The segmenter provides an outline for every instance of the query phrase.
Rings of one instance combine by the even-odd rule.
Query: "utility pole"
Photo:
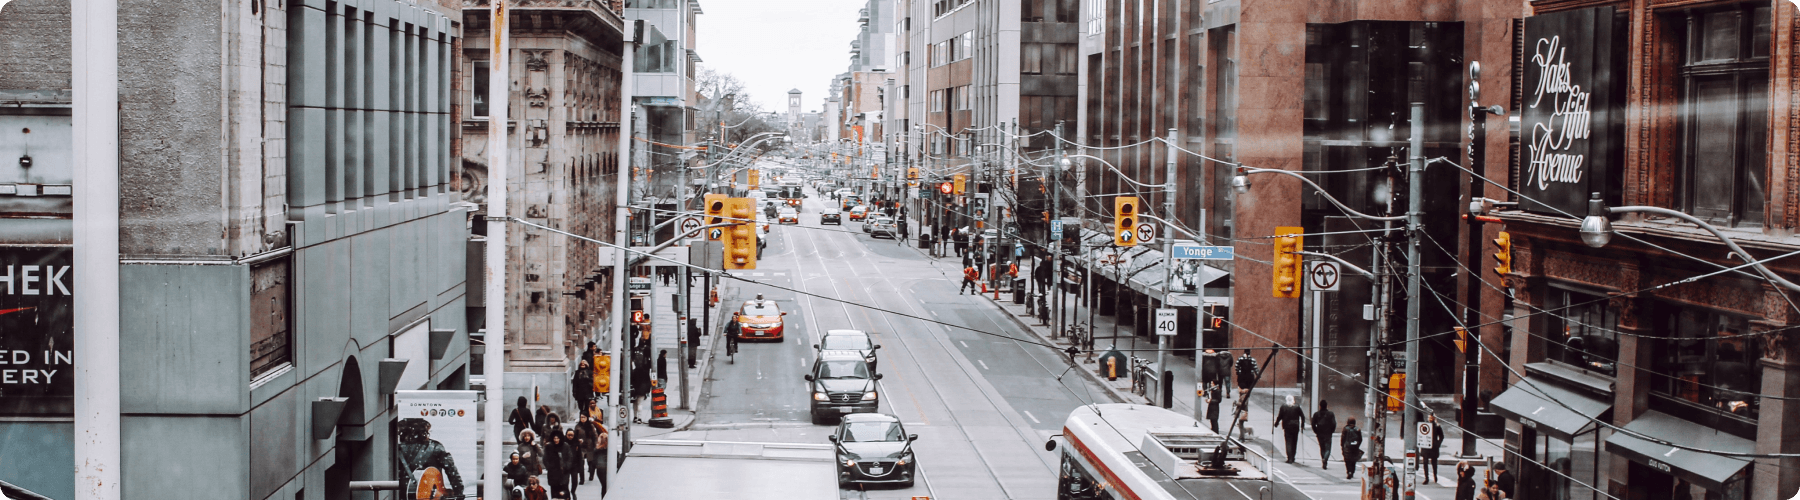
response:
[[[1065,305],[1065,295],[1062,290],[1062,238],[1052,238],[1052,289],[1056,294],[1052,337],[1060,336],[1064,330],[1063,326]],[[1055,139],[1054,151],[1056,159],[1048,177],[1051,182],[1051,223],[1060,224],[1061,175],[1067,159],[1064,155],[1062,137],[1064,128],[1062,122],[1058,121],[1055,127]],[[1072,229],[1064,227],[1064,232]],[[1072,228],[1078,232],[1080,228]]]
[[[1484,322],[1481,317],[1482,287],[1480,281],[1484,267],[1482,260],[1484,233],[1479,207],[1482,201],[1483,185],[1481,176],[1470,173],[1468,202],[1471,209],[1467,215],[1468,232],[1465,262],[1467,271],[1465,325],[1478,325]],[[1464,357],[1462,405],[1459,414],[1459,427],[1463,430],[1460,457],[1476,458],[1476,435],[1471,430],[1475,426],[1480,369],[1480,350],[1471,344],[1465,347]],[[1470,99],[1468,110],[1470,120],[1468,158],[1465,164],[1471,171],[1478,172],[1484,155],[1486,109],[1479,104],[1479,88],[1480,64],[1472,60],[1469,71],[1470,81],[1469,87]],[[1481,342],[1479,328],[1468,331],[1469,343]]]
[[[484,339],[485,427],[481,477],[500,478],[504,462],[504,395],[506,295],[507,231],[505,219],[508,215],[508,161],[507,157],[510,85],[509,69],[510,59],[509,7],[506,0],[493,0],[490,10],[490,53],[488,143],[489,177],[487,199],[487,232],[485,246],[486,281],[484,294],[485,334]],[[490,480],[483,484],[483,497],[504,499],[506,488],[502,481]]]
[[[75,288],[73,324],[74,336],[73,466],[75,498],[83,500],[115,500],[121,498],[121,416],[119,253],[120,240],[119,61],[118,0],[75,0],[69,5],[72,13],[72,110],[74,195],[81,202],[74,205],[72,265],[78,269],[73,278]]]
[[[1162,194],[1163,206],[1163,215],[1166,219],[1164,225],[1170,227],[1159,234],[1163,241],[1163,252],[1165,271],[1165,277],[1162,289],[1164,294],[1161,303],[1162,308],[1169,308],[1169,298],[1172,293],[1171,284],[1176,262],[1173,258],[1173,245],[1174,239],[1172,233],[1173,223],[1176,219],[1174,211],[1175,176],[1177,168],[1177,152],[1175,142],[1178,131],[1174,128],[1168,129],[1165,181],[1165,189]],[[1159,336],[1157,365],[1158,387],[1162,393],[1169,395],[1161,402],[1164,409],[1172,406],[1173,392],[1166,385],[1173,380],[1166,364],[1171,336]],[[1201,358],[1195,357],[1197,366]],[[1199,320],[1198,313],[1195,320]]]
[[[1385,461],[1385,430],[1381,424],[1385,422],[1386,396],[1377,389],[1382,383],[1383,361],[1379,348],[1390,328],[1389,319],[1388,281],[1391,273],[1383,271],[1392,232],[1392,222],[1383,220],[1384,229],[1373,248],[1372,271],[1375,275],[1374,284],[1375,327],[1369,339],[1368,358],[1368,380],[1365,402],[1366,414],[1369,420],[1367,429],[1378,436],[1371,438],[1371,456],[1377,461]],[[1393,168],[1398,166],[1398,157],[1390,156],[1382,171],[1389,186],[1394,186]],[[1390,195],[1384,202],[1384,216],[1392,215],[1393,199]]]
[[[624,440],[628,436],[623,427],[631,423],[630,416],[620,415],[630,387],[629,372],[625,370],[629,362],[629,351],[626,347],[625,333],[629,327],[626,305],[629,301],[627,286],[629,278],[625,248],[630,248],[629,213],[630,172],[632,167],[633,101],[632,69],[636,47],[641,43],[645,22],[633,21],[622,47],[622,69],[620,87],[621,100],[618,155],[619,159],[615,205],[613,287],[611,310],[612,324],[609,333],[612,364],[605,421],[609,434],[605,469],[616,478],[621,451],[629,446]],[[504,498],[504,492],[496,490],[491,498]],[[507,88],[507,83],[502,81],[489,87]]]
[[[1419,242],[1422,223],[1424,173],[1423,142],[1423,103],[1415,102],[1410,105],[1410,141],[1408,151],[1409,187],[1407,233],[1408,239],[1407,262],[1408,266],[1407,289],[1408,295],[1405,358],[1403,421],[1401,432],[1404,438],[1405,457],[1403,476],[1403,500],[1413,500],[1415,496],[1416,464],[1418,448],[1416,427],[1418,402],[1417,389],[1420,324],[1420,261]]]

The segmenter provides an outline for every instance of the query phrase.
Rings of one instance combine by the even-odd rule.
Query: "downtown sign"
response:
[[[38,416],[71,415],[73,411],[74,382],[73,343],[73,277],[71,247],[10,247],[0,247],[0,416]]]
[[[1521,117],[1517,186],[1523,210],[1554,215],[1586,216],[1586,201],[1592,192],[1601,192],[1609,202],[1617,199],[1617,170],[1623,159],[1623,90],[1625,41],[1612,7],[1599,7],[1533,16],[1525,19],[1524,44],[1519,110]]]

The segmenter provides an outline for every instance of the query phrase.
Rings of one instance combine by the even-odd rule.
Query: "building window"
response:
[[[1618,350],[1617,333],[1617,313],[1604,297],[1556,288],[1551,288],[1543,308],[1553,313],[1546,315],[1547,326],[1545,330],[1551,340],[1546,347],[1547,358],[1588,370],[1611,375],[1615,374]]]
[[[1655,333],[1658,339],[1646,339],[1651,351],[1650,384],[1652,392],[1721,412],[1753,420],[1757,418],[1762,377],[1756,362],[1762,357],[1760,338],[1740,336],[1749,332],[1747,319],[1696,308],[1660,304],[1653,308]]]
[[[929,93],[930,107],[930,112],[943,112],[945,105],[945,90],[934,90]]]
[[[968,111],[972,109],[971,104],[971,86],[962,86],[954,89],[956,98],[956,110],[961,111]]]
[[[291,363],[292,357],[291,276],[289,263],[285,258],[252,267],[251,311],[250,376],[252,380]]]
[[[648,44],[638,47],[634,58],[634,70],[638,73],[672,73],[677,71],[676,60],[678,54],[685,55],[685,51],[679,47],[677,40],[667,40],[661,44]]]
[[[626,0],[626,8],[649,9],[677,9],[677,0]]]
[[[972,31],[963,33],[956,38],[956,47],[951,50],[955,51],[953,60],[961,60],[970,58],[973,52],[972,42],[973,38]]]
[[[1685,29],[1680,88],[1682,134],[1680,163],[1681,203],[1687,212],[1718,224],[1759,226],[1763,221],[1767,156],[1766,149],[1770,35],[1770,7],[1765,6],[1689,12],[1674,21]]]
[[[1078,21],[1079,15],[1079,0],[1049,0],[1053,1],[1056,8],[1056,22],[1061,23],[1073,23]]]
[[[471,116],[477,118],[485,118],[489,116],[489,69],[490,63],[486,61],[473,61],[471,93]]]
[[[1023,0],[1021,6],[1021,22],[1042,22],[1046,19],[1044,13],[1045,7],[1045,0]]]
[[[1079,71],[1079,53],[1077,44],[1057,44],[1054,46],[1055,54],[1053,72],[1058,75],[1076,75]],[[1050,54],[1046,51],[1046,58]]]
[[[1021,58],[1021,74],[1034,75],[1042,74],[1043,70],[1043,60],[1042,55],[1043,47],[1049,44],[1035,43],[1026,43],[1022,45],[1020,60]]]

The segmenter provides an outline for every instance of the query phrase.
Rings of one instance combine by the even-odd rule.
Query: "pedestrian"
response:
[[[519,436],[515,451],[520,457],[520,461],[531,476],[542,474],[543,470],[542,449],[536,441],[534,432],[529,429],[524,429]]]
[[[584,484],[588,479],[586,463],[593,443],[596,438],[593,433],[592,424],[586,413],[580,413],[576,425],[569,431],[576,445],[575,452],[577,463],[573,470],[574,484]]]
[[[521,461],[519,453],[515,452],[510,454],[509,461],[503,468],[503,473],[510,482],[509,489],[517,489],[521,490],[528,484],[528,480],[532,475],[528,469]]]
[[[528,484],[525,489],[524,500],[549,500],[548,494],[542,486],[536,476],[532,476],[528,478]]]
[[[1278,408],[1276,419],[1282,429],[1286,446],[1286,463],[1292,464],[1295,460],[1299,439],[1299,434],[1305,418],[1302,410],[1297,404],[1294,396],[1290,395],[1285,398],[1285,403]]]
[[[542,436],[546,434],[547,422],[550,412],[547,406],[539,406],[535,414],[533,422],[533,429],[535,434]]]
[[[687,368],[692,369],[697,367],[698,355],[697,350],[700,343],[701,331],[698,319],[688,319],[687,346]]]
[[[1499,486],[1497,481],[1489,479],[1485,481],[1484,485],[1476,495],[1474,500],[1504,500],[1510,497]]]
[[[528,403],[525,397],[521,396],[517,398],[516,406],[509,417],[509,422],[513,428],[513,435],[518,436],[525,428],[535,428],[532,411],[528,408]]]
[[[1455,492],[1454,500],[1474,500],[1476,484],[1474,479],[1475,467],[1466,461],[1458,462],[1456,467],[1457,475],[1457,482]]]
[[[565,498],[572,500],[577,500],[575,485],[584,482],[583,465],[586,454],[586,450],[575,431],[571,429],[566,431],[564,437],[564,450],[562,455],[565,477],[562,482],[566,492]]]
[[[571,381],[572,396],[575,408],[584,408],[593,396],[594,373],[587,360],[581,359]]]
[[[563,433],[547,433],[543,454],[543,460],[547,474],[550,494],[557,498],[566,498],[569,478],[566,456],[569,451],[564,439]]]
[[[1500,492],[1505,495],[1500,498],[1512,498],[1514,494],[1515,478],[1504,461],[1494,464],[1494,469],[1500,471],[1495,478],[1495,485]]]
[[[1250,389],[1255,385],[1259,372],[1257,368],[1257,363],[1249,350],[1245,350],[1242,356],[1235,361],[1236,368],[1237,384],[1240,390],[1240,394],[1247,394]]]
[[[657,383],[656,387],[666,388],[668,379],[667,372],[667,349],[660,350],[659,355],[656,361],[656,369]]]
[[[589,420],[590,434],[595,437],[589,444],[587,460],[588,466],[587,472],[589,479],[597,479],[602,487],[602,497],[607,492],[607,467],[606,460],[610,435],[604,424],[603,411],[596,407],[595,412],[602,415]]]
[[[964,228],[956,230],[953,237],[954,250],[959,257],[967,258],[968,240],[968,236]]]
[[[963,295],[963,290],[967,290],[973,293],[977,290],[975,281],[979,276],[979,271],[972,265],[967,265],[963,271],[963,280],[959,289],[959,295]]]
[[[1211,428],[1213,432],[1218,433],[1219,429],[1218,418],[1219,420],[1219,407],[1224,393],[1220,384],[1216,381],[1207,381],[1205,397],[1206,405],[1206,416],[1210,423]]]
[[[1356,465],[1362,454],[1361,446],[1363,439],[1361,431],[1357,426],[1356,418],[1347,418],[1346,423],[1341,432],[1340,443],[1341,452],[1345,463],[1347,474],[1346,479],[1354,479]]]
[[[908,224],[905,219],[900,219],[897,224],[897,234],[896,238],[899,245],[901,246],[905,246],[909,238]]]
[[[1420,451],[1421,463],[1423,470],[1423,476],[1428,483],[1435,483],[1441,477],[1438,470],[1441,447],[1444,440],[1443,429],[1438,424],[1435,414],[1427,415],[1427,423],[1431,434],[1429,443]]]
[[[1329,408],[1328,401],[1320,400],[1319,409],[1314,414],[1310,422],[1321,451],[1321,469],[1327,468],[1332,445],[1331,439],[1337,426],[1336,416]]]

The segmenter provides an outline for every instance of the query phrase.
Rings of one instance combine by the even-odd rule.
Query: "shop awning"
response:
[[[1638,438],[1626,432],[1614,432],[1607,440],[1607,450],[1648,466],[1677,476],[1708,489],[1716,491],[1723,490],[1725,483],[1751,463],[1749,459],[1731,457],[1679,448]],[[1656,411],[1649,411],[1623,426],[1627,430],[1691,448],[1738,453],[1753,453],[1756,449],[1753,441]]]
[[[1567,389],[1540,376],[1528,376],[1490,401],[1490,409],[1506,418],[1518,421],[1523,425],[1562,440],[1573,440],[1574,436],[1592,429],[1597,425],[1592,420],[1599,418],[1611,408],[1611,402],[1601,400],[1583,393]]]

